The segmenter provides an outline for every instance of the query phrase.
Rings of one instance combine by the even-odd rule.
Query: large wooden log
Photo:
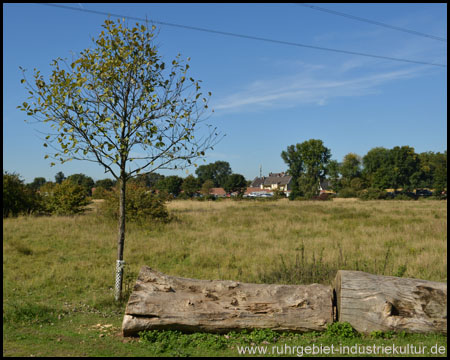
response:
[[[374,275],[359,271],[338,270],[334,286],[336,294],[337,306],[336,313],[337,321],[348,322],[359,332],[366,334],[376,330],[385,331],[402,331],[414,333],[447,333],[447,283],[442,283],[416,279]]]
[[[245,329],[269,328],[275,331],[291,331],[300,332],[325,330],[327,325],[333,321],[332,290],[330,286],[316,284],[308,285],[274,285],[241,283],[233,281],[199,280],[168,276],[144,266],[141,270],[126,308],[122,329],[124,336],[137,335],[138,331],[157,329],[175,329],[185,331],[202,331],[220,333]]]

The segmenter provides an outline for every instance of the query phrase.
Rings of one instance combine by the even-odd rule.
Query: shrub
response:
[[[368,188],[370,189],[363,190],[358,193],[358,197],[363,200],[372,200],[387,199],[389,194],[385,191],[380,189],[372,188]]]
[[[398,200],[417,200],[418,197],[413,193],[408,191],[397,191],[399,192],[395,192],[395,199]]]
[[[3,172],[3,217],[16,216],[20,214],[30,214],[34,212],[39,212],[41,208],[40,197],[32,188],[26,186],[20,178],[18,174],[11,174],[7,172]]]
[[[364,186],[363,180],[362,180],[359,178],[353,178],[350,182],[350,187],[356,191],[362,190]]]
[[[293,189],[290,193],[288,197],[289,200],[293,200],[302,198],[303,194],[298,190],[297,189]]]
[[[411,197],[404,194],[398,194],[400,195],[396,195],[395,198],[397,200],[413,200],[415,199]]]
[[[350,198],[357,197],[357,193],[354,189],[347,187],[340,190],[337,196],[341,198]]]
[[[46,211],[58,215],[72,215],[78,213],[83,212],[85,207],[89,202],[86,195],[86,190],[81,186],[67,179],[60,184],[47,183],[42,186],[40,190],[42,195],[43,205]]]
[[[276,188],[273,192],[274,194],[272,198],[272,199],[276,200],[279,199],[286,198],[286,195],[284,191],[277,189]]]
[[[330,324],[329,324],[325,332],[326,335],[335,338],[339,338],[350,339],[360,337],[360,336],[356,330],[347,322],[335,322]]]
[[[111,190],[109,190],[102,186],[97,186],[99,187],[95,187],[92,192],[92,198],[97,199],[106,199]]]
[[[66,180],[67,180],[82,187],[84,189],[86,196],[91,196],[92,194],[92,187],[94,187],[94,180],[90,177],[83,174],[75,174],[68,176]]]
[[[164,222],[169,221],[169,214],[162,198],[152,193],[144,186],[135,183],[127,184],[126,193],[126,221],[132,221],[141,222],[151,220],[156,220]],[[119,215],[119,190],[116,186],[107,196],[101,207],[101,212],[107,217],[117,220]]]
[[[331,200],[331,199],[333,196],[333,194],[326,193],[322,193],[317,196],[315,196],[311,199],[314,200],[320,200],[322,201]]]
[[[446,200],[447,198],[447,191],[439,189],[436,189],[433,193],[433,198],[441,200]]]

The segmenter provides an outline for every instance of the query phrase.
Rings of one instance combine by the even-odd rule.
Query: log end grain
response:
[[[373,331],[404,331],[414,333],[447,333],[447,284],[417,279],[375,275],[360,271],[338,270],[334,284],[336,296],[336,305],[337,321],[348,322],[359,332],[367,334]]]

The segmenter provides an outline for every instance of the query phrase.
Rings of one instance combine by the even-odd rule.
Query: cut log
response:
[[[337,304],[336,317],[339,322],[348,322],[359,332],[367,334],[373,331],[403,331],[413,333],[447,333],[447,284],[417,279],[375,275],[359,271],[338,270],[334,285]]]
[[[318,284],[306,285],[274,285],[241,283],[233,281],[209,280],[200,280],[168,276],[144,266],[141,270],[127,305],[122,326],[123,336],[132,336],[143,330],[166,329],[178,330],[190,332],[199,331],[221,333],[246,329],[256,329],[269,328],[275,331],[289,331],[300,332],[325,330],[327,325],[333,321],[332,287]]]

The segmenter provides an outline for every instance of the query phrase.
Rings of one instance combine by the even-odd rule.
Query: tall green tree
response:
[[[156,183],[160,180],[164,178],[164,175],[154,172],[156,173],[151,173],[141,174],[137,175],[135,179],[140,183],[144,185],[149,188],[155,188]]]
[[[183,180],[184,179],[180,177],[175,175],[171,176],[165,177],[159,180],[156,185],[156,188],[161,191],[165,192],[176,197],[179,195],[182,189]]]
[[[247,182],[244,176],[240,174],[230,174],[224,184],[224,189],[227,194],[230,194],[236,191],[238,196],[242,196],[247,188]]]
[[[201,194],[205,197],[207,197],[210,195],[211,189],[215,188],[214,187],[214,184],[212,180],[206,180],[202,185],[200,190]]]
[[[337,192],[342,188],[340,172],[340,163],[336,160],[330,160],[327,167],[328,169],[328,175],[331,185],[331,189],[336,192]]]
[[[415,153],[414,147],[406,146],[396,146],[391,149],[387,149],[380,147],[372,148],[363,158],[363,176],[373,188],[385,189],[389,188],[396,189],[402,188],[406,190],[412,190],[420,181],[420,170],[421,168],[419,155]]]
[[[80,186],[84,189],[86,196],[91,196],[92,194],[92,188],[94,187],[95,183],[93,179],[85,174],[79,173],[80,174],[75,174],[68,176],[66,180],[70,181],[71,183],[76,184]]]
[[[327,166],[331,156],[330,150],[324,146],[322,140],[310,139],[310,140],[294,145],[289,146],[286,151],[283,151],[281,155],[282,159],[286,162],[289,167],[288,171],[293,178],[295,185],[296,181],[298,185],[298,191],[304,196],[308,198],[318,195],[320,181],[324,180],[328,170]]]
[[[209,97],[201,91],[200,83],[188,75],[189,65],[180,55],[167,64],[158,53],[153,30],[137,23],[135,27],[130,27],[119,20],[115,22],[108,19],[102,24],[103,29],[90,47],[80,52],[79,56],[71,62],[57,57],[51,64],[53,70],[47,80],[36,68],[32,80],[22,79],[31,95],[32,103],[23,102],[19,108],[39,121],[51,125],[44,146],[55,150],[51,157],[62,163],[74,159],[94,162],[99,164],[118,181],[120,192],[118,230],[115,299],[119,300],[122,292],[126,189],[127,181],[138,174],[151,173],[161,169],[181,169],[189,166],[217,143],[218,137],[216,129],[205,123]]]
[[[436,193],[440,194],[442,191],[447,190],[447,150],[443,153],[438,152],[435,156],[433,163],[434,163],[433,180],[433,187]]]
[[[353,179],[361,177],[361,164],[362,160],[360,156],[354,153],[347,153],[344,157],[342,162],[340,166],[340,172],[342,176],[342,181],[345,186],[350,186],[350,184]]]
[[[304,172],[303,159],[300,152],[299,148],[299,144],[295,145],[291,145],[287,147],[286,151],[282,151],[281,156],[283,160],[288,166],[288,172],[293,178],[292,182],[292,186],[291,199],[295,198],[296,196],[301,195],[299,188],[298,180],[303,173]]]
[[[106,190],[112,190],[112,189],[115,185],[115,181],[111,179],[107,178],[99,180],[97,180],[94,184],[96,188],[101,187],[99,188],[103,188]]]
[[[383,147],[375,147],[368,151],[366,155],[362,158],[363,164],[363,168],[362,173],[364,178],[367,182],[371,188],[385,189],[390,187],[391,177],[390,173],[391,169],[390,168],[391,164],[390,161],[389,150]]]
[[[29,184],[28,184],[30,188],[34,190],[35,191],[37,191],[40,187],[46,183],[46,179],[43,177],[36,177],[38,178],[34,178],[33,182]]]
[[[201,182],[197,178],[192,175],[188,175],[183,181],[182,185],[182,189],[184,193],[187,197],[191,198],[200,190],[201,186]]]
[[[196,174],[201,183],[203,183],[207,180],[212,180],[215,187],[223,187],[228,177],[232,173],[231,168],[229,163],[225,161],[218,161],[205,165],[199,166],[195,171]]]
[[[411,178],[420,168],[420,161],[419,157],[415,152],[414,148],[407,146],[396,146],[389,151],[390,175],[390,186],[395,189],[401,188],[405,190],[413,190]]]
[[[31,187],[25,185],[23,181],[17,173],[8,173],[7,171],[3,171],[3,217],[16,216],[22,214],[29,214],[35,211],[41,210],[40,197]]]
[[[61,172],[58,172],[55,176],[55,181],[57,184],[61,184],[63,180],[67,179],[66,178],[63,172],[59,171]]]
[[[446,189],[447,181],[447,150],[443,153],[438,152],[436,153],[430,151],[418,154],[420,166],[419,165],[419,170],[412,175],[411,180],[414,188],[438,188],[442,190]]]

